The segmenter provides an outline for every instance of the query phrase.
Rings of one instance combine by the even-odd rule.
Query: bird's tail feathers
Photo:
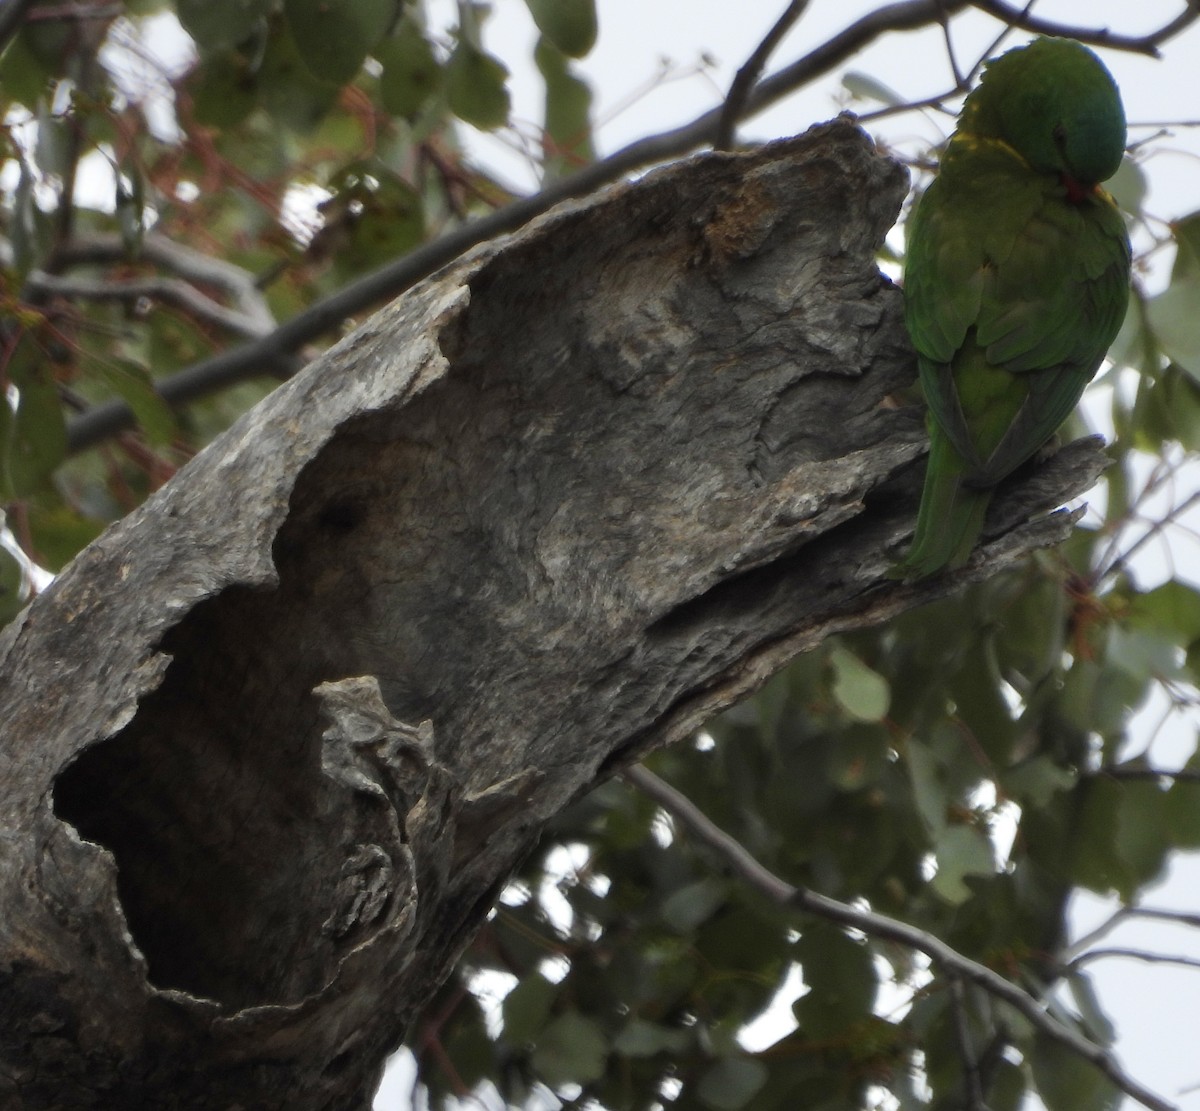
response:
[[[967,486],[963,480],[965,466],[951,444],[941,434],[934,432],[923,493],[913,541],[908,553],[890,572],[892,578],[912,580],[924,578],[944,568],[951,569],[962,565],[968,560],[982,530],[992,489]]]

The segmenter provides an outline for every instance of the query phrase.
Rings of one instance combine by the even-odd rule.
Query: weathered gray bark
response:
[[[366,1105],[383,1058],[452,964],[509,873],[551,815],[611,771],[687,733],[831,631],[875,624],[954,585],[900,586],[883,578],[912,526],[922,447],[919,413],[887,402],[912,376],[896,289],[878,274],[873,257],[904,196],[905,175],[846,121],[747,154],[703,156],[549,215],[515,236],[477,251],[389,306],[250,413],[147,504],[92,544],[0,640],[0,1107],[354,1108]],[[1094,444],[1062,453],[999,502],[1000,529],[1087,487],[1099,467]],[[1064,514],[1006,531],[965,574],[982,575],[1070,530]]]

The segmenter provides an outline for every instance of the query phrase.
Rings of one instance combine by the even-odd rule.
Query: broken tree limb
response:
[[[517,234],[481,247],[388,306],[244,417],[148,502],[88,547],[0,638],[0,1107],[353,1108],[366,1106],[385,1057],[443,978],[548,818],[605,776],[690,732],[832,632],[874,625],[1069,534],[1070,515],[1026,518],[1088,488],[1103,461],[1094,444],[1071,447],[996,499],[1002,534],[959,574],[905,586],[884,578],[913,525],[923,446],[919,413],[888,400],[914,377],[896,291],[874,264],[906,189],[904,173],[847,120],[747,153],[700,156],[550,213]]]

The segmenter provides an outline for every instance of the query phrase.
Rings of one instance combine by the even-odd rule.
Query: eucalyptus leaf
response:
[[[483,130],[490,130],[504,126],[509,120],[510,98],[507,86],[508,69],[494,56],[479,49],[464,39],[460,39],[445,67],[445,84],[450,108],[459,118]]]
[[[259,105],[270,120],[274,134],[280,126],[302,133],[311,132],[335,105],[339,89],[339,83],[321,76],[310,68],[287,25],[271,36],[254,75]],[[268,151],[274,155],[262,136],[256,136],[255,152],[260,158]]]
[[[525,0],[540,32],[564,54],[573,57],[581,57],[589,53],[596,41],[598,29],[595,5],[595,0]]]
[[[796,954],[802,965],[804,979],[810,990],[792,1008],[806,1035],[811,1038],[820,1038],[834,1035],[870,1016],[878,990],[878,974],[868,945],[847,936],[841,929],[825,923],[815,923],[805,927],[796,945]]]
[[[568,1012],[555,1020],[540,1035],[532,1055],[532,1063],[542,1080],[553,1088],[570,1083],[586,1083],[602,1076],[610,1046],[600,1027],[590,1019],[576,1012]]]
[[[985,833],[972,825],[950,825],[943,832],[936,842],[937,871],[932,882],[933,890],[950,904],[959,905],[971,896],[971,888],[963,881],[969,876],[992,876],[996,868],[993,845]]]
[[[66,456],[66,429],[59,397],[54,383],[39,381],[24,387],[13,423],[11,451],[8,467],[12,488],[18,496],[31,493],[44,483]]]
[[[1056,795],[1073,787],[1077,779],[1075,771],[1063,766],[1048,755],[1042,753],[1004,774],[1003,785],[1006,795],[1020,804],[1040,808],[1051,804]]]
[[[545,107],[543,175],[549,180],[594,160],[590,114],[592,101],[591,90],[587,83],[572,72],[565,56],[544,38],[535,47],[535,60],[545,82]]]
[[[727,884],[715,877],[706,877],[673,892],[664,902],[661,911],[663,920],[673,929],[680,933],[688,933],[708,919],[727,898]]]
[[[768,1069],[763,1063],[748,1057],[730,1057],[718,1061],[701,1077],[697,1090],[698,1098],[703,1105],[716,1111],[734,1111],[747,1106],[760,1090],[768,1078]]]
[[[244,121],[258,103],[258,88],[251,62],[237,51],[207,57],[188,75],[187,83],[197,120],[205,125],[218,128],[231,128]]]
[[[929,750],[915,740],[910,740],[906,750],[906,762],[912,787],[916,808],[929,833],[937,837],[946,826],[949,797],[939,772],[937,764]]]
[[[505,1038],[512,1043],[519,1045],[533,1040],[546,1023],[555,999],[559,993],[559,986],[549,981],[539,972],[534,972],[520,981],[504,999],[502,1009]]]
[[[224,51],[237,46],[261,28],[267,15],[277,6],[278,0],[175,0],[176,13],[180,22],[196,43],[202,55]]]
[[[847,71],[842,78],[842,85],[855,99],[878,102],[891,107],[895,107],[905,103],[905,98],[884,83],[868,74],[858,71]]]
[[[397,0],[284,0],[284,14],[301,59],[316,78],[340,85],[348,82],[358,74],[366,58],[395,20],[397,12]]]
[[[1140,164],[1126,156],[1122,161],[1115,175],[1105,183],[1105,188],[1113,197],[1121,209],[1132,216],[1139,216],[1148,187],[1146,176]]]
[[[131,359],[118,357],[110,360],[100,368],[100,375],[113,392],[128,404],[150,443],[160,446],[170,442],[177,430],[174,413],[154,387],[150,373],[145,366]]]
[[[1122,780],[1115,845],[1118,854],[1130,878],[1121,890],[1123,898],[1131,899],[1136,888],[1152,882],[1161,875],[1171,841],[1167,824],[1166,792],[1158,782],[1150,779]]]
[[[1127,615],[1127,623],[1152,634],[1152,643],[1159,643],[1165,633],[1176,644],[1184,648],[1200,639],[1200,590],[1188,583],[1172,580],[1144,593],[1136,595],[1131,601]]]
[[[495,1044],[489,1036],[483,1016],[477,1003],[473,1000],[466,1000],[456,1010],[448,1030],[443,1030],[442,1035],[447,1056],[454,1062],[455,1085],[472,1087],[496,1072],[497,1056]]]
[[[26,25],[20,28],[0,57],[0,92],[5,100],[15,100],[30,108],[34,107],[46,92],[53,75],[52,69],[46,66],[31,47]]]
[[[1193,281],[1200,280],[1200,210],[1173,222],[1172,231],[1177,247],[1177,251],[1172,273],[1172,282]]]
[[[384,41],[376,51],[376,56],[381,65],[380,92],[384,106],[390,114],[400,117],[412,117],[442,86],[442,70],[435,57],[432,48],[413,19],[405,18],[390,37]]]
[[[1087,1037],[1095,1043],[1107,1047],[1114,1043],[1116,1036],[1116,1030],[1112,1022],[1105,1013],[1091,977],[1083,972],[1075,970],[1067,978],[1067,985],[1078,1009]]]
[[[1122,1095],[1101,1072],[1074,1051],[1040,1032],[1036,1037],[1030,1060],[1034,1081],[1038,1092],[1048,1111],[1115,1111],[1122,1103]]]
[[[1164,823],[1173,845],[1186,849],[1200,848],[1200,783],[1181,777],[1175,781],[1168,792],[1165,800]],[[1186,770],[1192,774],[1196,771],[1194,759]]]
[[[1146,305],[1147,321],[1163,351],[1175,362],[1190,374],[1200,380],[1200,314],[1196,308],[1200,301],[1200,275],[1190,271],[1185,277],[1173,281],[1168,288],[1148,301]]]
[[[689,1031],[682,1029],[675,1029],[641,1019],[633,1019],[621,1032],[613,1043],[613,1050],[621,1056],[635,1058],[651,1057],[663,1053],[681,1053],[690,1039]]]
[[[833,695],[849,716],[861,721],[874,722],[881,720],[887,713],[890,702],[890,691],[887,681],[844,647],[836,646],[829,657],[834,673]]]

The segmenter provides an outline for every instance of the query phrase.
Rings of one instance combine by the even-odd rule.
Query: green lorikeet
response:
[[[910,221],[904,286],[907,328],[918,356],[920,379],[927,402],[931,447],[914,541],[892,576],[914,580],[966,562],[982,527],[992,487],[1033,455],[1069,416],[1119,330],[1127,307],[1131,253],[1124,222],[1111,197],[1098,186],[1118,170],[1125,142],[1125,119],[1118,88],[1095,54],[1071,40],[1044,38],[1008,52],[988,65],[978,87],[968,96],[935,178]]]

